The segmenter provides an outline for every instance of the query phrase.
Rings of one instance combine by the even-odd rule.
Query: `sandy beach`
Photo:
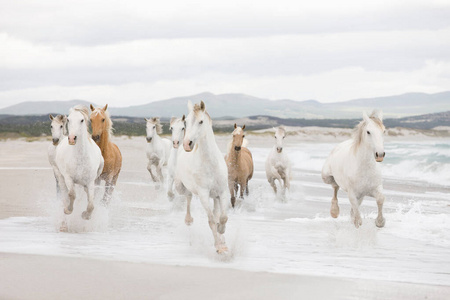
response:
[[[373,222],[376,211],[375,201],[367,197],[362,204],[363,226],[356,230],[349,221],[349,204],[345,193],[340,194],[342,214],[336,221],[328,215],[332,189],[321,182],[318,164],[333,145],[349,136],[344,131],[318,134],[315,143],[300,134],[293,135],[286,139],[286,149],[292,148],[290,156],[294,163],[294,181],[287,203],[277,201],[265,179],[263,163],[273,141],[265,134],[248,135],[255,162],[255,176],[250,185],[251,196],[242,201],[236,210],[231,211],[226,236],[230,249],[229,256],[222,258],[215,253],[205,214],[195,197],[193,203],[194,224],[190,227],[184,225],[184,200],[179,197],[172,202],[167,201],[164,190],[156,190],[146,169],[145,141],[143,137],[114,137],[123,155],[123,167],[112,203],[108,208],[97,203],[91,221],[83,221],[80,215],[86,204],[84,193],[79,191],[73,214],[67,218],[69,232],[59,232],[58,227],[64,216],[60,204],[56,202],[54,176],[47,159],[47,148],[50,142],[44,138],[29,142],[25,138],[0,142],[0,299],[208,299],[448,299],[450,292],[450,259],[448,255],[450,244],[450,185],[432,183],[411,177],[397,180],[395,164],[386,163],[386,227],[378,230]],[[443,143],[443,139],[406,136],[399,141],[389,135],[385,143],[406,143]],[[220,149],[225,149],[228,136],[217,136]]]

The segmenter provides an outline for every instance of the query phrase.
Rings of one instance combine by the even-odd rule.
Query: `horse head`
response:
[[[205,105],[202,100],[201,103],[193,105],[189,100],[188,105],[189,113],[186,119],[186,131],[185,136],[183,140],[183,146],[185,151],[189,152],[193,150],[195,145],[199,138],[205,137],[208,131],[208,129],[212,131],[212,121],[205,109]]]
[[[172,138],[173,148],[178,149],[180,142],[184,137],[186,124],[185,123],[185,116],[184,114],[182,118],[177,118],[173,117],[170,121],[170,129],[172,133]]]
[[[357,127],[356,133],[357,137],[356,138],[357,146],[365,145],[372,151],[374,158],[377,162],[382,162],[385,156],[383,135],[385,131],[385,127],[382,120],[383,116],[381,111],[375,110],[369,117],[364,111],[363,116],[363,120]]]
[[[233,138],[232,143],[232,147],[233,147],[235,151],[240,151],[243,143],[244,141],[245,136],[244,132],[245,126],[244,124],[242,128],[238,126],[236,125],[238,124],[234,124],[234,128],[235,128],[232,134]]]
[[[147,123],[146,124],[146,139],[148,143],[151,143],[153,138],[156,134],[161,134],[162,132],[162,126],[160,122],[160,118],[158,117],[153,117],[149,119],[145,119]]]
[[[92,112],[90,118],[92,129],[92,139],[97,143],[100,141],[101,137],[104,132],[109,132],[112,126],[112,124],[111,120],[107,111],[108,104],[107,104],[102,108],[99,107],[95,108],[91,103],[90,108]]]
[[[277,148],[276,148],[278,153],[281,153],[283,149],[283,142],[286,136],[286,131],[284,127],[282,126],[278,126],[280,127],[276,128],[274,137],[276,140],[276,144]]]
[[[51,129],[52,139],[53,145],[57,146],[60,140],[66,133],[66,129],[67,117],[64,115],[58,115],[54,118],[50,113],[49,117],[51,121]]]
[[[83,105],[78,105],[70,109],[69,116],[67,117],[68,133],[68,141],[70,145],[76,145],[77,139],[79,137],[83,137],[88,134],[88,129],[89,115],[89,111],[87,107]]]

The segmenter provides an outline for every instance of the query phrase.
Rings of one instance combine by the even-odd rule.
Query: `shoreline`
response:
[[[301,298],[320,299],[425,299],[445,299],[450,292],[450,287],[446,286],[417,284],[389,281],[369,280],[308,275],[283,274],[267,272],[252,272],[226,268],[179,266],[172,266],[147,263],[138,263],[67,257],[15,254],[0,252],[0,299],[78,299],[82,298],[95,299],[201,299],[209,298],[220,299],[297,299]],[[26,281],[26,287],[19,284]]]

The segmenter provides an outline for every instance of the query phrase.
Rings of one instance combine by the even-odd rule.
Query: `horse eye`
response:
[[[53,129],[53,126],[51,126],[51,129]]]
[[[154,129],[156,126],[153,126]]]
[[[199,124],[203,124],[203,120],[202,119],[199,123]]]
[[[105,122],[105,119],[102,119],[102,122]]]
[[[81,120],[81,123],[85,122],[83,121],[85,120]]]
[[[63,127],[61,124],[60,128],[62,129]]]
[[[184,131],[185,129],[183,126],[182,130]]]
[[[171,126],[170,128],[171,132],[173,129]]]
[[[243,138],[245,138],[245,135],[243,135]]]
[[[370,135],[370,131],[366,131],[368,132],[366,133]]]
[[[285,139],[285,136],[283,136],[283,139]]]

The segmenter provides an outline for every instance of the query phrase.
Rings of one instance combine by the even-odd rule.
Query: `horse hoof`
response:
[[[362,219],[360,218],[355,218],[354,223],[355,227],[358,228],[362,225]]]
[[[91,217],[91,213],[89,213],[86,211],[85,210],[82,214],[82,218],[86,220],[89,220]]]
[[[68,227],[66,222],[62,222],[59,230],[61,232],[68,232]]]
[[[339,215],[339,208],[337,205],[336,207],[332,207],[330,211],[330,213],[333,218],[337,218]]]
[[[191,217],[188,218],[187,216],[185,219],[185,223],[188,227],[189,226],[193,223],[194,219]]]
[[[68,215],[72,213],[73,211],[73,207],[72,209],[66,208],[64,208],[64,213]]]
[[[169,191],[167,194],[169,200],[172,201],[173,201],[174,197],[175,196],[173,192]]]
[[[377,218],[375,222],[376,226],[380,228],[384,227],[385,225],[385,219],[384,217],[382,218]]]
[[[220,247],[220,248],[216,250],[218,254],[225,254],[229,251],[228,250],[227,246],[224,246]]]

